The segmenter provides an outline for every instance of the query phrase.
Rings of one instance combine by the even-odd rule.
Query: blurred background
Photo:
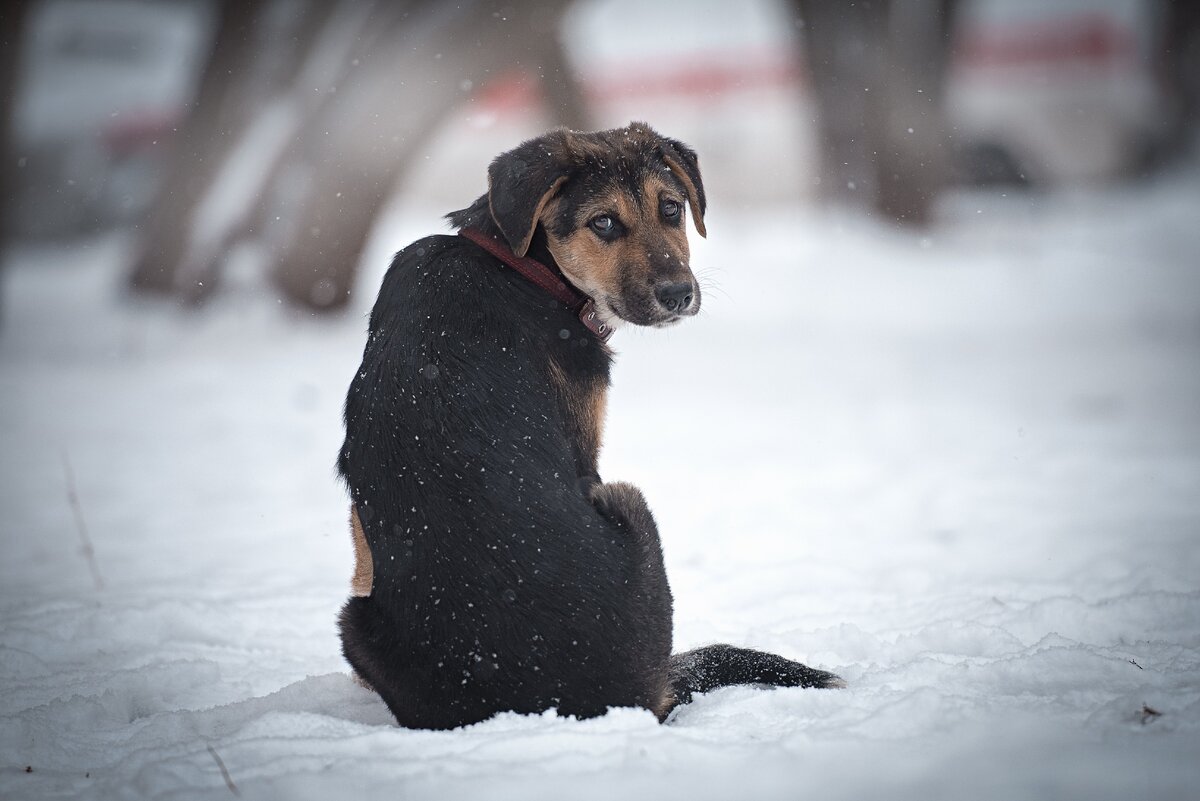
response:
[[[345,307],[369,239],[389,201],[404,196],[446,210],[462,207],[482,188],[483,168],[493,155],[553,125],[595,130],[642,118],[697,148],[712,196],[721,204],[840,204],[882,221],[917,227],[932,224],[946,188],[988,186],[1036,193],[1138,180],[1184,159],[1196,127],[1200,73],[1200,12],[1187,0],[907,0],[846,3],[799,0],[643,4],[631,0],[323,3],[316,0],[34,0],[6,4],[0,94],[7,121],[3,181],[5,243],[64,240],[119,228],[132,232],[128,288],[196,304],[218,291],[231,261],[251,262],[285,301],[320,312]]]
[[[258,574],[254,562],[229,562],[245,546],[247,518],[268,526],[249,539],[272,553],[280,537],[332,537],[328,558],[346,561],[342,490],[327,469],[339,445],[341,400],[362,348],[366,315],[391,254],[416,238],[447,229],[441,216],[481,194],[491,158],[552,126],[611,128],[638,118],[697,149],[710,200],[708,240],[691,235],[706,313],[677,331],[623,331],[603,471],[641,483],[673,525],[677,559],[699,558],[727,534],[757,514],[760,552],[776,537],[795,547],[820,531],[912,518],[910,533],[963,527],[969,473],[984,487],[1022,486],[978,509],[1042,508],[1073,525],[1101,509],[1073,495],[1096,482],[1056,465],[1069,456],[1085,474],[1147,451],[1187,498],[1200,497],[1200,271],[1200,159],[1197,152],[1199,3],[1170,0],[769,0],[642,3],[630,0],[327,3],[314,0],[44,0],[3,5],[3,271],[0,275],[0,504],[7,510],[11,587],[83,569],[74,539],[90,552],[79,496],[112,567],[144,580],[146,544],[187,521],[174,543],[188,558],[167,561],[181,578],[211,562],[214,575]],[[1004,460],[1012,432],[1039,428],[1048,477]],[[652,445],[664,437],[704,446],[716,461],[689,461]],[[1114,493],[1108,519],[1144,514],[1144,499]],[[1046,519],[1038,512],[1017,528],[1032,537]],[[323,572],[298,549],[291,569]],[[804,497],[802,525],[786,499]],[[209,547],[223,536],[239,544],[231,551]],[[996,542],[1013,553],[1017,530]]]
[[[261,797],[366,797],[400,777],[434,790],[462,776],[460,797],[537,798],[522,783],[544,773],[605,796],[643,797],[657,780],[696,798],[897,797],[1188,797],[1197,785],[1200,632],[1200,153],[1197,132],[1200,43],[1196,0],[580,0],[573,2],[230,0],[11,0],[0,5],[0,213],[0,754],[0,797],[229,797],[211,752],[220,751],[235,781]],[[345,492],[334,471],[345,391],[363,353],[367,315],[391,255],[482,194],[491,158],[550,127],[609,128],[639,119],[697,149],[709,199],[706,240],[690,233],[703,313],[672,330],[620,329],[600,474],[640,485],[658,518],[675,602],[676,648],[735,641],[838,671],[852,686],[842,694],[725,691],[693,705],[676,728],[617,714],[599,725],[526,720],[529,749],[510,720],[436,738],[394,729],[380,701],[349,681],[334,623],[353,571]],[[602,780],[561,730],[594,733]]]

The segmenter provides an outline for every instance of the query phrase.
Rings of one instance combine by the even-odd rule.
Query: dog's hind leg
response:
[[[642,493],[636,486],[621,482],[591,485],[587,496],[594,507],[624,535],[627,560],[627,576],[623,590],[637,623],[631,633],[631,672],[638,677],[637,704],[649,709],[662,720],[672,700],[668,668],[671,648],[672,628],[672,599],[666,575],[657,526]]]
[[[634,485],[624,482],[599,483],[593,476],[586,476],[579,481],[585,488],[588,499],[601,515],[608,519],[628,534],[642,547],[657,551],[658,560],[661,564],[661,550],[657,526],[642,492]]]
[[[350,505],[350,523],[355,555],[355,565],[354,572],[351,582],[351,599],[370,597],[373,585],[373,560],[355,504]],[[358,669],[352,669],[352,679],[358,684],[368,689],[373,689]],[[343,627],[347,626],[343,621]]]
[[[647,705],[663,720],[677,706],[691,701],[694,694],[732,685],[764,685],[785,687],[844,688],[845,682],[833,673],[813,668],[774,654],[722,644],[709,646],[670,656],[660,699]],[[656,611],[655,624],[660,627],[659,641],[670,645],[670,595],[663,566],[657,526],[640,490],[629,484],[616,482],[591,486],[588,498],[597,510],[633,538],[633,575],[630,581],[631,592],[650,602],[647,607]]]
[[[350,511],[350,523],[355,556],[355,567],[351,583],[352,597],[365,597],[370,595],[373,587],[373,560],[358,513],[356,505],[351,504]]]
[[[830,688],[842,688],[846,686],[844,680],[832,673],[810,667],[774,654],[722,644],[704,647],[672,656],[670,662],[670,675],[674,706],[690,702],[694,694],[707,692],[720,687],[752,684],[785,687]]]
[[[588,498],[600,514],[614,524],[628,539],[629,569],[628,586],[638,600],[649,605],[648,611],[665,614],[668,650],[670,641],[671,609],[672,600],[667,580],[657,525],[641,491],[634,485],[622,481],[592,485]]]

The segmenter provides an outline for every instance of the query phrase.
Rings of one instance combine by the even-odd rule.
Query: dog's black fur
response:
[[[478,722],[506,709],[526,714],[554,708],[564,715],[596,716],[615,706],[643,706],[664,719],[674,706],[714,687],[743,683],[814,687],[839,686],[837,677],[776,656],[720,645],[671,657],[672,603],[654,519],[639,489],[625,483],[602,483],[595,469],[604,394],[613,354],[566,308],[470,241],[458,236],[430,236],[396,254],[371,313],[368,342],[345,405],[346,439],[338,460],[369,550],[369,595],[349,599],[340,617],[344,654],[359,676],[382,696],[401,726],[442,729]],[[450,219],[459,227],[473,226],[552,267],[578,233],[573,215],[598,193],[617,192],[638,202],[648,174],[689,203],[702,231],[703,191],[694,152],[637,124],[595,135],[556,131],[498,157],[490,169],[490,192]],[[684,253],[664,262],[659,250],[638,267],[615,263],[608,315],[658,325],[686,315],[645,307],[643,276],[691,280]],[[660,225],[682,227],[665,206]],[[631,238],[637,232],[631,220],[621,220]]]

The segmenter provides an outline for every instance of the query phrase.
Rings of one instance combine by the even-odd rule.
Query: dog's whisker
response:
[[[701,290],[702,295],[717,295],[727,299],[732,298],[720,283],[709,280],[704,280],[698,279],[697,283]]]

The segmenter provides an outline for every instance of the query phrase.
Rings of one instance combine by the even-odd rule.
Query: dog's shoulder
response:
[[[437,265],[450,256],[466,252],[470,245],[464,238],[455,234],[433,234],[416,240],[395,254],[387,275],[399,272],[428,269]]]
[[[413,297],[415,293],[436,295],[439,285],[457,280],[455,266],[462,258],[470,256],[471,243],[456,235],[439,235],[425,236],[413,242],[395,254],[382,282],[372,316],[388,312],[391,304],[403,299]]]

